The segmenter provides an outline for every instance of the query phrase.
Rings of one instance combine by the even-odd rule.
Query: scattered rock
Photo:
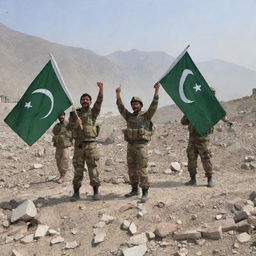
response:
[[[134,223],[130,223],[132,224],[130,225],[128,231],[129,229],[130,234],[134,235],[137,231],[137,228],[135,224]]]
[[[78,247],[80,245],[75,241],[71,242],[67,242],[64,248],[65,249],[74,249]]]
[[[142,245],[135,246],[130,248],[127,248],[122,250],[123,254],[123,256],[141,256],[145,255],[146,251],[147,253],[147,248],[146,244],[142,244]]]
[[[142,234],[135,235],[130,238],[129,243],[133,245],[137,245],[144,244],[148,241],[146,234],[147,233],[140,233]]]
[[[22,254],[17,251],[18,250],[13,249],[12,252],[11,256],[24,256]]]
[[[112,166],[114,164],[112,159],[106,159],[105,164],[107,166]]]
[[[34,165],[30,168],[33,169],[42,169],[43,168],[43,164],[32,164]]]
[[[250,241],[251,237],[248,233],[244,232],[245,233],[242,233],[238,235],[237,236],[237,240],[241,243],[245,243],[249,241]]]
[[[49,226],[45,225],[38,225],[37,229],[35,233],[35,238],[37,238],[44,237],[47,233],[48,229],[49,231]]]
[[[182,231],[174,232],[174,239],[177,240],[186,240],[190,239],[192,240],[196,240],[201,238],[201,232],[200,232],[196,230],[185,230],[187,231]]]
[[[106,222],[102,221],[99,222],[92,227],[96,228],[104,228],[106,226]]]
[[[34,241],[34,234],[29,234],[31,235],[28,235],[21,239],[21,242],[25,244],[26,244],[30,243]]]
[[[173,233],[173,232],[177,230],[177,225],[171,222],[163,222],[158,224],[155,231],[154,232],[156,236],[162,238],[168,235]]]
[[[175,172],[180,172],[181,170],[181,165],[177,162],[171,162],[170,169]]]
[[[26,200],[21,204],[15,209],[14,209],[12,214],[11,221],[12,223],[18,220],[29,220],[37,215],[37,210],[34,204],[31,200]]]
[[[50,245],[52,245],[64,242],[64,238],[60,236],[59,236],[55,238],[50,241]]]
[[[202,230],[202,237],[207,239],[211,239],[215,240],[222,239],[223,235],[222,232],[222,230],[221,226],[217,226],[219,227],[210,227],[204,230]]]
[[[93,242],[95,245],[99,243],[103,242],[106,236],[106,233],[104,229],[96,228],[98,229],[94,229],[94,238]]]
[[[131,224],[130,221],[126,220],[124,220],[121,225],[121,229],[125,230],[129,230],[127,229],[129,228]]]
[[[106,223],[107,224],[108,224],[114,221],[115,218],[114,217],[109,215],[103,214],[101,220],[101,221]]]
[[[250,218],[249,217],[249,216],[247,212],[245,211],[239,211],[239,213],[238,211],[234,217],[234,219],[235,223],[236,223],[242,220]]]

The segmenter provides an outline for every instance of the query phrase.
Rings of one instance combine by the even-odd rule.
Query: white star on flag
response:
[[[28,108],[32,108],[31,101],[29,102],[25,102],[25,108],[30,109]]]
[[[199,91],[201,91],[201,85],[196,84],[195,87],[193,87],[197,93],[198,90]]]

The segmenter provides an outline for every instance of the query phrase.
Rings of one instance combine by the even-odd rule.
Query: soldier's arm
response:
[[[184,125],[189,125],[190,122],[189,122],[188,118],[184,115],[181,120],[181,124]]]
[[[116,90],[116,102],[118,109],[120,113],[123,117],[126,121],[130,112],[126,109],[121,99],[120,92],[121,94],[121,87],[118,87]]]
[[[56,124],[53,128],[52,133],[55,135],[59,134],[58,133],[58,125]]]
[[[99,87],[99,92],[96,100],[92,109],[92,113],[95,119],[97,118],[100,112],[103,100],[103,83],[101,82],[97,82],[97,86]]]
[[[156,83],[154,86],[155,92],[154,90],[154,95],[153,99],[149,108],[145,113],[146,116],[148,120],[151,120],[157,109],[158,105],[158,101],[159,97],[158,94],[160,86],[160,83]]]
[[[70,113],[69,120],[67,125],[67,129],[71,131],[75,128],[77,127],[77,119],[76,115],[74,111],[73,111],[71,112]]]

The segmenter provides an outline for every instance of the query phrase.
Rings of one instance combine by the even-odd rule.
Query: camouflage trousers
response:
[[[198,155],[200,155],[202,164],[205,172],[206,177],[208,177],[212,176],[213,170],[212,172],[211,153],[209,147],[209,138],[202,137],[202,138],[193,139],[189,139],[188,147],[187,148],[188,166],[188,170],[190,174],[190,176],[195,176],[197,172],[197,161]]]
[[[148,149],[147,144],[129,143],[128,142],[127,149],[127,155],[128,173],[131,185],[140,185],[140,187],[144,188],[148,188],[149,186],[149,182],[147,170],[148,158]]]
[[[56,147],[55,157],[58,169],[60,176],[60,177],[64,177],[66,173],[70,168],[69,161],[70,152],[70,148],[69,147],[65,148],[60,148]]]
[[[83,179],[84,173],[87,170],[84,168],[85,162],[87,165],[89,175],[90,183],[91,186],[98,186],[100,185],[99,172],[98,168],[99,166],[99,155],[97,147],[96,142],[83,142],[79,143],[76,143],[74,152],[73,161],[74,171],[73,186],[75,190],[80,188]]]

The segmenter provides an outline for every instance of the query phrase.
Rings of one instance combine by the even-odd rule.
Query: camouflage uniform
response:
[[[53,139],[53,144],[56,148],[55,158],[60,175],[60,178],[64,177],[66,173],[69,169],[69,161],[70,151],[69,147],[72,146],[72,136],[71,131],[67,130],[68,122],[64,120],[63,122],[60,122],[55,125],[52,131],[54,135],[52,141]]]
[[[203,167],[205,171],[206,177],[211,177],[213,173],[212,168],[211,157],[211,153],[209,147],[209,145],[210,137],[213,132],[213,128],[209,130],[205,136],[200,136],[196,131],[189,121],[186,116],[182,116],[181,123],[184,125],[188,125],[189,135],[189,140],[187,149],[188,165],[188,170],[190,174],[191,178],[195,176],[197,172],[197,161],[198,155],[200,155]]]
[[[82,121],[83,128],[82,129],[79,127],[75,128],[75,125],[77,118],[74,112],[70,113],[69,123],[72,130],[72,134],[75,140],[75,144],[74,155],[73,159],[74,173],[73,186],[75,191],[81,187],[81,183],[83,178],[85,168],[84,167],[86,161],[88,169],[90,182],[90,186],[97,187],[100,185],[99,173],[98,169],[99,165],[99,153],[97,148],[96,139],[98,135],[99,131],[99,127],[95,125],[97,117],[99,115],[103,99],[99,94],[93,107],[86,111],[81,108],[77,109],[77,113],[79,117]]]
[[[123,116],[127,123],[127,129],[123,130],[125,140],[128,142],[127,147],[127,156],[128,172],[131,185],[135,186],[139,184],[142,188],[149,188],[149,183],[147,171],[148,157],[148,150],[147,145],[151,138],[153,131],[153,125],[151,120],[157,109],[158,103],[158,96],[155,96],[149,108],[146,112],[141,111],[137,113],[132,113],[127,110],[124,106],[121,99],[117,99],[117,104],[120,114]]]

